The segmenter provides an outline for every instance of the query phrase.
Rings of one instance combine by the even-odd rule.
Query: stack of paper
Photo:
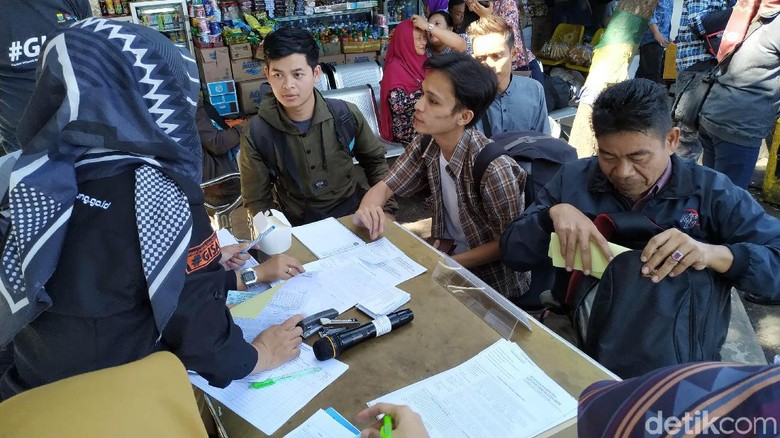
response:
[[[379,402],[408,405],[421,416],[431,438],[476,437],[533,437],[575,417],[577,410],[577,402],[546,374],[514,343],[501,339],[473,358],[454,368],[369,402],[369,407]]]
[[[381,316],[389,314],[408,302],[411,296],[410,294],[396,287],[386,287],[371,297],[360,301],[356,306],[360,310],[375,319]]]
[[[271,435],[318,394],[348,369],[348,365],[335,359],[323,362],[317,361],[310,346],[302,343],[300,356],[273,370],[249,376],[244,379],[235,381],[223,389],[210,386],[205,379],[197,375],[191,375],[190,379],[192,383],[266,434]],[[260,382],[274,379],[277,382],[257,389],[249,387],[252,382]]]
[[[364,241],[350,230],[344,225],[333,217],[293,228],[292,232],[295,237],[315,255],[321,259],[352,249],[358,246],[365,245]]]

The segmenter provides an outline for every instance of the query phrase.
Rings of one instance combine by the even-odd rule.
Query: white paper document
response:
[[[473,358],[454,368],[369,402],[369,406],[382,402],[408,405],[421,415],[431,438],[478,437],[532,437],[575,417],[577,410],[577,402],[546,374],[514,343],[501,339]]]
[[[216,399],[267,435],[271,435],[318,394],[348,369],[348,365],[337,360],[317,361],[310,346],[302,343],[300,356],[273,370],[249,376],[243,379],[232,382],[229,386],[223,389],[210,386],[205,379],[197,375],[190,375],[191,382],[208,394]],[[250,388],[251,382],[260,382],[269,379],[280,379],[275,383],[258,389]],[[304,372],[296,377],[283,377]]]
[[[320,409],[301,425],[283,437],[286,438],[355,438],[356,434],[353,430],[348,429],[325,411]]]
[[[303,267],[308,271],[318,271],[336,268],[354,262],[381,284],[395,286],[427,271],[424,267],[413,260],[386,238],[383,238],[373,242],[327,258],[308,263]]]
[[[352,249],[358,246],[365,245],[364,241],[350,230],[343,224],[333,217],[330,217],[322,220],[293,228],[292,232],[294,236],[316,256],[321,259]]]
[[[368,298],[360,300],[356,306],[360,310],[374,319],[392,312],[408,302],[412,298],[410,294],[393,286],[389,286],[383,288],[376,294]]]
[[[237,239],[233,236],[231,232],[224,228],[217,231],[217,238],[221,247],[237,244],[239,243]],[[246,262],[243,267],[245,269],[260,265],[254,257],[250,256]]]

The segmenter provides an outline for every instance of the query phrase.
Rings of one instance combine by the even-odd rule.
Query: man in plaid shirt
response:
[[[383,232],[385,217],[381,207],[394,194],[408,196],[429,187],[433,196],[432,237],[438,241],[435,246],[442,248],[445,240],[455,242],[453,258],[506,297],[515,300],[527,291],[530,275],[509,270],[500,260],[499,239],[504,230],[523,210],[526,172],[511,158],[503,154],[490,163],[479,185],[474,181],[473,164],[478,153],[491,141],[473,127],[491,103],[497,92],[497,79],[494,72],[465,54],[451,53],[427,59],[426,66],[429,70],[422,84],[423,96],[415,105],[414,127],[419,135],[407,147],[384,179],[367,192],[354,216],[355,225],[367,227],[373,240]]]

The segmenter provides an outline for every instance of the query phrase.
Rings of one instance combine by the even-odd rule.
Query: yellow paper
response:
[[[590,244],[591,266],[591,277],[601,278],[609,262],[598,247],[593,243]],[[550,245],[548,253],[553,262],[553,266],[561,268],[565,268],[565,258],[560,252],[560,242],[556,233],[551,233]],[[608,243],[614,257],[632,249],[617,245],[612,243]],[[582,270],[581,254],[578,250],[575,254],[573,269],[578,270]]]
[[[238,305],[230,309],[230,311],[233,317],[255,319],[262,310],[266,307],[276,293],[281,287],[283,283],[277,285]]]

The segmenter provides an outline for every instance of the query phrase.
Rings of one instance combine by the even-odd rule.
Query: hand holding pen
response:
[[[361,438],[427,438],[428,436],[420,415],[413,411],[407,406],[403,406],[385,403],[377,403],[377,404],[362,411],[356,415],[356,421],[360,423],[367,423],[376,420],[373,424],[368,428],[364,429],[361,434]],[[392,424],[392,431],[387,430],[385,423]],[[385,416],[382,420],[377,420],[376,417],[383,413]],[[384,419],[390,417],[389,421]]]

